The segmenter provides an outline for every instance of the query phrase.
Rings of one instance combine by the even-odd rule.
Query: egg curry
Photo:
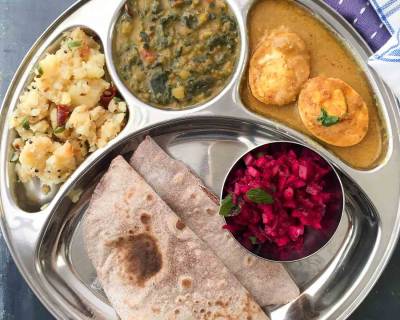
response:
[[[306,10],[290,0],[261,0],[254,5],[248,14],[248,27],[250,47],[249,68],[242,81],[241,90],[242,101],[247,108],[263,116],[280,122],[315,138],[322,144],[350,166],[360,169],[368,169],[376,166],[384,156],[387,146],[386,137],[373,92],[363,71],[355,60],[352,54],[330,30]]]

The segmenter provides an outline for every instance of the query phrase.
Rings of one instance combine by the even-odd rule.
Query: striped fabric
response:
[[[365,0],[326,0],[327,3],[336,10],[352,24],[364,38],[373,50],[376,51],[382,47],[389,39],[391,35],[387,28],[378,15],[369,1]]]
[[[400,99],[400,0],[325,0],[329,5],[335,9],[347,19],[360,33],[376,53],[370,57],[368,64],[374,69],[395,93]]]
[[[392,35],[388,42],[379,49],[369,60],[369,65],[377,71],[377,72],[394,91],[398,98],[400,98],[400,0],[370,0],[376,11],[383,22],[391,34]]]

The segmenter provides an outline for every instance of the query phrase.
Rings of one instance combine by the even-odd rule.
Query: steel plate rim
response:
[[[397,207],[396,230],[391,233],[389,244],[381,261],[381,262],[375,270],[367,285],[362,289],[358,297],[342,314],[339,319],[345,318],[352,313],[365,297],[378,279],[392,254],[395,246],[399,237],[400,227],[400,215],[399,217],[400,208],[398,202]],[[61,14],[43,33],[36,41],[23,60],[18,68],[4,97],[1,112],[7,100],[10,100],[17,79],[21,74],[22,70],[30,60],[30,56],[35,46],[42,41],[44,38],[56,25],[70,14],[78,10],[81,6],[90,1],[91,0],[78,0]],[[17,263],[17,267],[31,288],[36,294],[41,301],[50,311],[53,315],[57,317],[59,311],[43,301],[41,295],[36,292],[35,285],[30,283],[29,275],[25,273],[23,269],[19,263]],[[136,134],[140,131],[156,126],[171,122],[182,120],[182,121],[190,117],[185,117],[177,119],[171,119],[147,126],[142,127],[139,131],[135,131],[128,134],[119,141],[117,143],[118,145],[132,135]],[[0,220],[0,227],[6,243],[9,249],[13,248],[13,247],[9,240],[10,239],[3,220],[4,219],[3,204],[0,202],[0,208],[2,216]],[[17,252],[11,249],[10,251],[14,261],[18,261]],[[258,122],[262,125],[266,124],[262,122],[254,119],[242,118],[246,121]],[[217,115],[212,115],[211,118],[222,117]],[[333,10],[331,14],[337,17],[337,15]],[[365,46],[365,42],[362,38],[361,40]],[[398,118],[393,119],[398,123]],[[95,161],[100,160],[100,155]],[[202,117],[202,115],[194,117],[198,118]],[[339,20],[344,20],[341,16]],[[234,117],[233,119],[237,120],[238,118]],[[349,25],[351,29],[353,27]]]

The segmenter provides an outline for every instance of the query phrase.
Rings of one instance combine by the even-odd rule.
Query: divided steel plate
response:
[[[28,283],[45,306],[59,319],[117,319],[95,278],[95,273],[83,248],[80,220],[85,211],[93,188],[113,157],[119,153],[128,157],[145,135],[150,134],[173,156],[185,162],[218,194],[227,170],[239,154],[261,143],[279,140],[292,140],[310,144],[333,162],[342,177],[346,195],[345,216],[333,240],[318,254],[302,261],[287,264],[288,269],[301,289],[301,295],[287,305],[270,307],[267,311],[273,320],[322,319],[344,319],[354,310],[371,289],[385,267],[396,244],[399,232],[400,164],[400,143],[398,133],[399,114],[394,96],[366,64],[370,51],[358,34],[339,16],[321,1],[297,1],[308,8],[347,44],[369,79],[381,109],[382,118],[387,128],[388,150],[382,162],[374,169],[362,171],[351,168],[309,138],[282,125],[255,115],[245,109],[241,103],[238,91],[240,79],[244,71],[248,53],[246,27],[246,16],[252,2],[244,0],[227,0],[238,19],[241,41],[241,48],[239,62],[230,82],[218,96],[198,107],[182,111],[164,111],[147,106],[130,94],[119,79],[113,66],[111,50],[113,27],[124,1],[84,0],[76,3],[54,22],[37,41],[22,63],[10,85],[1,110],[0,125],[1,139],[0,162],[1,228],[15,262]],[[23,188],[16,182],[12,166],[9,162],[12,133],[9,129],[8,120],[21,92],[30,78],[30,72],[47,49],[59,39],[63,32],[78,25],[88,31],[98,35],[104,51],[110,76],[127,102],[129,109],[129,121],[121,134],[106,147],[93,153],[73,174],[51,198],[40,195],[34,185]],[[85,190],[77,204],[70,201],[71,194],[80,190]],[[49,203],[45,209],[40,209],[44,203]]]

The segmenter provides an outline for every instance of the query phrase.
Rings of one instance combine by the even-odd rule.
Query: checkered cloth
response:
[[[329,5],[335,9],[347,19],[361,34],[375,52],[370,58],[368,62],[371,67],[374,68],[381,77],[392,89],[400,99],[400,0],[325,0]]]

